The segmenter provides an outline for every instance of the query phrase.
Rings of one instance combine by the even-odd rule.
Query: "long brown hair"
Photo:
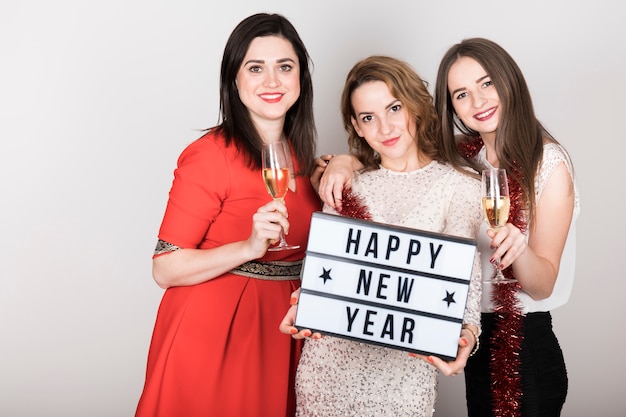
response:
[[[240,100],[236,84],[237,74],[252,41],[257,37],[277,36],[285,39],[291,43],[298,58],[300,69],[300,97],[287,112],[283,132],[293,147],[299,168],[299,174],[309,175],[312,169],[316,147],[317,130],[314,122],[312,77],[310,69],[312,65],[310,57],[298,33],[289,20],[279,14],[258,13],[245,18],[235,27],[226,44],[221,65],[220,88],[220,118],[216,130],[224,134],[227,144],[235,143],[238,149],[246,158],[251,168],[261,169],[261,150],[262,140],[253,123],[248,110]]]
[[[461,57],[469,57],[477,61],[491,78],[500,99],[502,115],[496,131],[495,150],[501,168],[506,169],[521,186],[525,205],[531,219],[535,213],[535,187],[534,182],[537,171],[542,159],[544,142],[558,143],[536,118],[530,93],[523,75],[519,67],[507,51],[494,42],[483,38],[468,38],[451,47],[442,58],[438,71],[435,92],[435,105],[442,121],[442,140],[441,151],[456,168],[470,167],[479,173],[484,168],[474,159],[464,157],[458,150],[458,141],[478,137],[478,133],[468,128],[455,114],[448,86],[448,75],[451,66]],[[455,128],[462,134],[457,137]]]
[[[416,139],[419,151],[433,159],[442,160],[439,152],[440,130],[440,123],[433,104],[433,99],[427,89],[427,82],[416,73],[408,63],[392,57],[376,55],[364,59],[356,63],[350,71],[347,76],[341,99],[341,105],[344,127],[348,134],[348,142],[351,153],[357,156],[366,169],[377,169],[380,163],[380,158],[363,138],[359,137],[350,119],[355,116],[351,98],[353,92],[360,86],[366,83],[374,81],[382,81],[387,85],[392,95],[400,101],[416,124]]]

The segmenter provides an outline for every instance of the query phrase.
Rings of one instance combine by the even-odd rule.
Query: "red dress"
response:
[[[159,308],[148,357],[145,386],[136,411],[136,417],[272,417],[293,416],[295,408],[294,378],[301,345],[277,329],[287,311],[291,293],[300,285],[300,280],[275,281],[258,279],[228,273],[198,285],[168,288],[165,292]],[[231,242],[247,239],[251,231],[252,217],[258,208],[270,201],[260,170],[250,170],[233,146],[226,147],[221,136],[209,133],[188,146],[180,156],[163,221],[159,233],[159,239],[184,248],[212,248]],[[289,192],[285,198],[291,226],[287,241],[301,245],[300,249],[266,253],[260,261],[296,261],[304,257],[312,211],[320,210],[320,203],[307,177],[297,177],[296,193]]]

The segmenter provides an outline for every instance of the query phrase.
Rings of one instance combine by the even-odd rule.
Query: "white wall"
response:
[[[447,47],[467,36],[486,36],[510,50],[527,76],[540,120],[569,148],[575,162],[582,201],[578,240],[577,279],[570,304],[554,312],[556,332],[560,337],[569,368],[570,390],[564,416],[616,416],[626,408],[623,380],[626,369],[622,358],[625,281],[622,243],[626,233],[622,214],[624,175],[620,168],[625,154],[626,40],[618,0],[482,1],[463,0],[371,2],[356,0],[302,2],[275,0],[243,2],[176,1],[120,0],[1,1],[0,8],[0,331],[0,415],[13,417],[62,416],[131,416],[142,387],[147,350],[161,291],[151,279],[151,258],[176,159],[181,149],[217,120],[219,63],[226,38],[238,21],[256,11],[278,11],[290,18],[301,34],[315,62],[314,76],[320,152],[343,152],[346,148],[337,105],[346,70],[358,59],[374,53],[392,54],[410,61],[424,77],[434,83],[437,65]],[[463,381],[458,378],[442,380],[437,416],[464,416]]]

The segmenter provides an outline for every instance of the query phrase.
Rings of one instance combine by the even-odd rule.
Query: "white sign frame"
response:
[[[458,344],[476,250],[476,240],[357,219],[315,211],[312,216],[306,255],[303,266],[301,289],[295,326],[300,329],[308,329],[325,334],[426,355],[435,355],[445,360],[454,360],[457,354]]]

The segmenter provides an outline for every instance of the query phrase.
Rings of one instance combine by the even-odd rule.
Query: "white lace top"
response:
[[[576,220],[580,211],[580,202],[579,193],[575,182],[572,164],[567,154],[561,146],[553,143],[544,145],[543,158],[537,175],[535,179],[536,203],[539,203],[542,193],[546,186],[554,169],[561,163],[565,163],[574,183],[574,190],[575,194],[574,209],[571,225],[561,259],[558,277],[552,295],[545,299],[536,301],[523,291],[519,290],[518,295],[523,307],[524,313],[552,310],[566,303],[570,296],[573,284],[575,268],[576,230]],[[483,276],[493,276],[493,267],[489,262],[492,251],[489,247],[490,241],[486,234],[487,225],[483,222],[478,238],[478,248],[481,253]],[[493,312],[493,305],[491,301],[491,284],[483,284],[482,307],[483,312]],[[483,166],[492,167],[487,161],[485,147],[476,156]]]

